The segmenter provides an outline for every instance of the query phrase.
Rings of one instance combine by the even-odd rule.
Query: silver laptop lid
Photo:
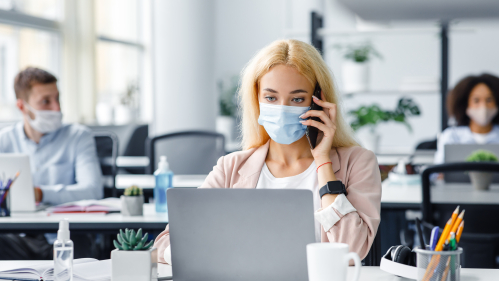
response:
[[[306,245],[315,242],[312,192],[308,190],[236,189],[169,189],[167,193],[172,257],[172,268],[174,281],[193,280],[241,281],[246,280],[308,280],[306,257]]]

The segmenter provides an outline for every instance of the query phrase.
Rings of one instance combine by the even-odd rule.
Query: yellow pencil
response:
[[[454,223],[451,229],[451,230],[449,233],[447,238],[451,239],[450,238],[450,233],[451,232],[457,233],[457,230],[462,221],[464,216],[465,210],[463,210],[459,216],[458,216],[456,221]]]
[[[447,280],[448,272],[449,274],[450,262],[451,258],[449,256],[446,263],[446,266],[444,272],[442,276],[441,281],[445,281]]]
[[[459,243],[461,237],[462,231],[463,233],[464,223],[464,219],[460,224],[457,231],[456,238],[456,242]]]
[[[447,239],[452,227],[452,219],[453,218],[449,219],[445,226],[441,236],[440,237],[437,244],[435,248],[435,251],[442,251],[445,240]]]

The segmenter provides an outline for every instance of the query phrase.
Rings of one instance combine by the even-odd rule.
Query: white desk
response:
[[[142,228],[146,231],[163,231],[168,221],[168,216],[164,213],[155,213],[154,204],[144,204],[144,216],[124,216],[119,213],[111,213],[106,215],[98,214],[64,214],[50,215],[45,211],[41,211],[33,213],[13,213],[11,217],[0,217],[0,233],[25,232],[53,232],[58,230],[58,224],[61,219],[68,218],[70,222],[70,230],[78,232],[103,232],[118,233],[119,229],[129,228],[134,229]]]
[[[442,203],[449,204],[453,203],[462,204],[491,205],[499,204],[499,184],[492,184],[490,190],[486,191],[478,191],[473,189],[470,183],[457,183],[445,184],[441,183],[431,187],[431,201],[437,203]],[[382,195],[381,204],[416,204],[418,205],[422,203],[422,189],[421,185],[398,185],[390,183],[387,179],[382,184]]]
[[[142,188],[149,189],[155,187],[155,179],[154,175],[123,174],[117,174],[116,177],[116,189],[123,189],[128,187],[132,185],[137,185]],[[187,188],[190,187],[194,188],[202,185],[207,176],[208,175],[174,175],[173,180],[173,187],[183,187]]]
[[[385,272],[378,267],[362,267],[359,281],[395,281],[410,280],[412,279],[401,278]],[[499,273],[499,269],[471,269],[463,268],[461,271],[461,281],[475,281],[496,280]],[[0,268],[7,268],[16,267],[31,266],[46,262],[48,261],[2,261]],[[164,264],[158,264],[158,273],[159,277],[171,276],[171,266]],[[348,273],[347,280],[352,280],[352,276],[354,271],[354,267],[348,267]],[[111,269],[109,269],[110,273]]]

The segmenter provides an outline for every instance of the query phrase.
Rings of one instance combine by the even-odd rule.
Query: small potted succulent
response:
[[[121,211],[122,215],[127,216],[143,216],[143,209],[144,199],[142,189],[135,185],[134,185],[125,189],[124,195],[121,196]]]
[[[343,91],[346,93],[363,92],[368,91],[369,79],[369,62],[376,57],[377,58],[382,58],[380,55],[370,42],[365,42],[358,44],[352,44],[344,46],[340,45],[333,46],[343,52],[344,61],[342,67],[342,73]]]
[[[111,252],[112,270],[112,281],[157,281],[157,249],[152,247],[154,241],[152,240],[147,243],[148,233],[142,235],[142,228],[137,231],[127,229],[124,231],[120,229],[120,232],[117,236],[117,241],[113,239],[113,243],[116,249]]]
[[[473,187],[477,190],[488,190],[492,181],[493,173],[489,172],[470,171],[468,172]],[[483,150],[477,150],[472,153],[466,160],[468,162],[497,162],[498,160],[497,156],[493,153],[489,151]]]

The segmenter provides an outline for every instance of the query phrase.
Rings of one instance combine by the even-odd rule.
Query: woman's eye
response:
[[[268,100],[266,101],[272,102],[276,100],[276,98],[275,97],[271,97],[269,96],[264,98]]]
[[[296,103],[300,103],[304,101],[304,98],[293,98],[292,101]]]

